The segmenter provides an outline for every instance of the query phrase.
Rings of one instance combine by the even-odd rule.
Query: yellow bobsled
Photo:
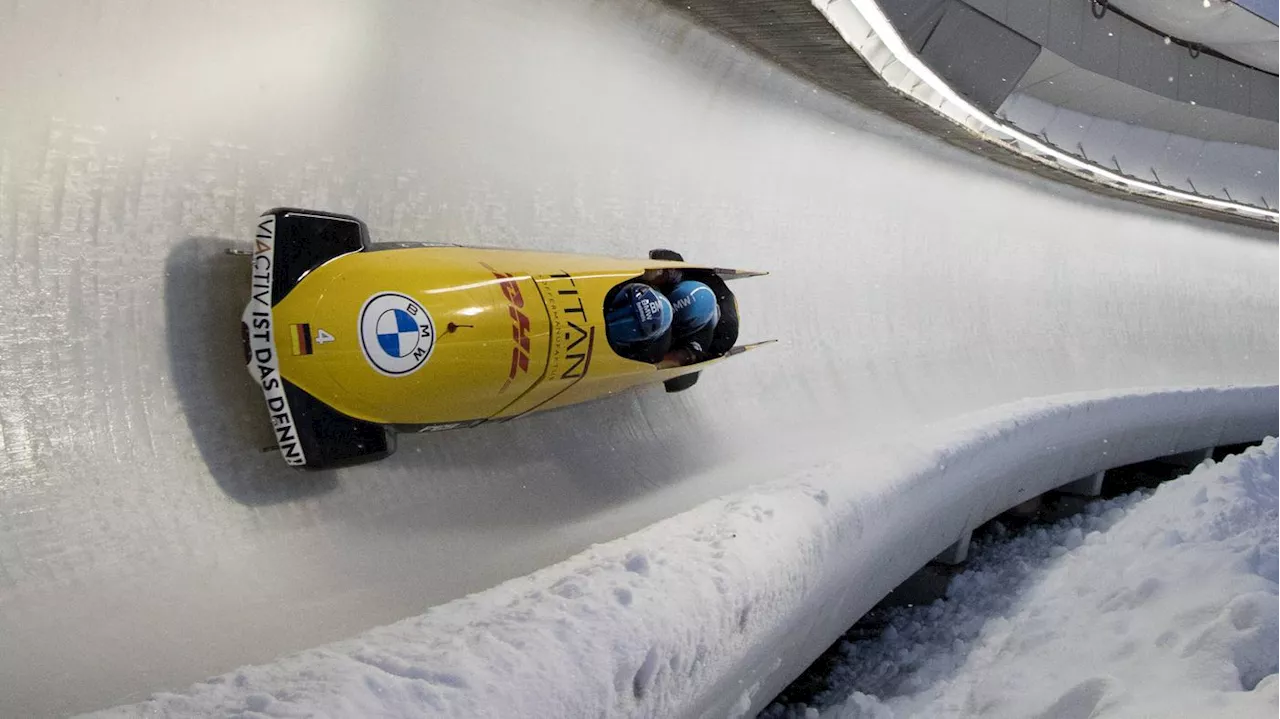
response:
[[[363,222],[347,215],[279,207],[263,214],[255,232],[250,299],[241,320],[248,370],[263,392],[279,451],[289,465],[308,468],[328,468],[378,460],[395,451],[395,432],[456,429],[584,402],[641,385],[664,382],[669,392],[688,388],[705,366],[760,344],[737,346],[737,304],[723,281],[760,274],[687,264],[669,251],[655,250],[647,260],[426,244],[373,244]],[[733,334],[714,356],[698,363],[671,367],[625,358],[613,350],[605,335],[604,313],[606,298],[620,286],[654,271],[671,268],[717,284],[722,320]]]

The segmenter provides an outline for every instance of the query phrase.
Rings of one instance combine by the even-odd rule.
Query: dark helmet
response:
[[[655,340],[662,336],[671,326],[673,313],[670,301],[653,287],[637,282],[628,284],[615,294],[606,309],[606,331],[611,344],[623,346],[635,345]]]
[[[703,330],[709,326],[713,327],[718,323],[720,316],[718,301],[713,290],[707,285],[699,281],[687,280],[679,283],[670,293],[670,299],[674,314],[672,326],[675,338],[683,338]]]

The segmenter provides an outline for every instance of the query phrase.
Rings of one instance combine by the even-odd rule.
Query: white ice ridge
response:
[[[223,716],[247,711],[270,717],[451,717],[744,716],[759,709],[882,596],[971,527],[1021,500],[1100,469],[1200,447],[1256,439],[1276,433],[1276,386],[1178,389],[1061,396],[1009,405],[926,430],[914,438],[852,454],[844,447],[827,447],[805,470],[710,502],[542,570],[350,639],[236,671],[177,693],[157,694],[148,702],[101,711],[98,717]],[[815,452],[817,448],[779,447],[779,451]]]
[[[991,547],[974,557],[974,566],[952,580],[946,599],[897,612],[880,638],[842,647],[845,658],[829,676],[834,688],[812,706],[765,712],[772,717],[843,719],[1051,717],[1275,717],[1277,710],[1277,440],[1272,439],[1218,464],[1207,461],[1190,474],[1162,485],[1153,494],[1137,493],[1091,504],[1084,513]]]

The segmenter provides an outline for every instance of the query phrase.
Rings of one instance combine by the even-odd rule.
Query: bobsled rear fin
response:
[[[776,343],[778,339],[770,339],[736,346],[730,349],[724,356],[727,357],[731,357],[745,352],[749,350],[758,348],[770,344]]]
[[[355,419],[342,414],[311,396],[287,380],[282,380],[285,394],[292,417],[295,438],[305,458],[305,469],[331,469],[384,459],[395,451],[395,434],[383,426]]]
[[[365,249],[370,245],[367,227],[362,221],[352,216],[293,208],[274,208],[263,215],[275,215],[275,236],[272,305],[279,303],[307,273],[336,257]]]
[[[762,271],[754,271],[720,268],[712,268],[711,271],[725,281],[729,281],[743,278],[764,276],[770,273]]]

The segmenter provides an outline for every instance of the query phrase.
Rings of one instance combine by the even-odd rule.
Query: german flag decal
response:
[[[308,355],[312,354],[313,350],[309,324],[294,324],[290,325],[290,336],[293,355]]]

